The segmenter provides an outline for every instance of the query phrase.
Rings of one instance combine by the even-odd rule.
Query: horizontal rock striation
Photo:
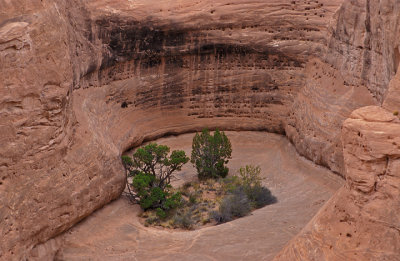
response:
[[[292,111],[285,128],[288,135],[300,153],[320,164],[324,165],[339,173],[344,173],[343,156],[341,149],[340,130],[343,122],[354,109],[369,105],[380,105],[386,97],[389,83],[396,73],[399,63],[399,34],[398,21],[399,4],[395,1],[356,0],[358,1],[344,1],[340,8],[335,14],[328,31],[329,33],[326,50],[321,57],[321,63],[309,63],[304,87],[294,101]]]
[[[299,235],[294,238],[274,260],[397,260],[400,254],[400,239],[399,228],[400,208],[399,171],[400,139],[399,135],[400,127],[400,121],[398,117],[387,111],[377,106],[369,106],[354,111],[344,124],[342,134],[346,172],[346,184],[333,196]]]
[[[52,240],[49,248],[33,248],[60,233],[108,202],[119,196],[124,186],[123,168],[118,159],[122,151],[129,147],[163,135],[198,130],[205,126],[236,130],[266,130],[284,133],[283,121],[296,94],[304,84],[304,67],[311,54],[321,53],[326,42],[326,24],[341,1],[266,1],[222,1],[215,3],[211,1],[186,2],[156,1],[105,1],[18,0],[0,2],[0,98],[0,202],[1,227],[0,259],[18,260],[26,257],[33,247],[30,258],[39,259],[54,251],[59,242]]]
[[[291,140],[300,154],[304,155],[320,165],[326,166],[337,173],[343,175],[344,171],[342,146],[340,130],[344,120],[348,117],[353,110],[368,105],[377,104],[377,102],[365,86],[356,86],[347,84],[340,72],[331,65],[324,62],[318,59],[313,59],[307,66],[305,70],[306,80],[305,86],[300,90],[293,103],[291,113],[286,122],[285,128],[287,137]]]
[[[343,1],[265,1],[225,0],[216,2],[207,0],[191,1],[30,0],[0,1],[0,209],[1,227],[0,259],[17,260],[27,257],[39,259],[56,250],[58,243],[53,239],[49,248],[33,248],[64,231],[95,210],[119,196],[124,186],[123,168],[118,158],[125,149],[161,136],[199,130],[205,126],[230,130],[264,130],[286,134],[301,154],[342,174],[347,161],[341,150],[340,127],[352,110],[367,105],[378,105],[386,98],[386,107],[396,111],[396,87],[387,93],[387,86],[397,71],[399,59],[397,16],[399,6],[395,0],[382,1],[366,0],[345,1],[328,28],[327,24]]]
[[[400,254],[398,221],[400,196],[398,192],[399,182],[397,173],[399,126],[398,112],[400,105],[399,97],[398,42],[399,32],[397,26],[399,19],[397,15],[399,6],[396,1],[346,1],[335,15],[337,20],[329,45],[332,55],[326,54],[326,61],[334,65],[341,74],[341,81],[346,82],[347,86],[367,89],[378,105],[382,104],[382,108],[375,106],[369,106],[354,111],[344,123],[340,137],[343,147],[343,172],[346,179],[346,185],[340,189],[300,233],[277,256],[274,260],[397,260]],[[358,94],[350,102],[359,100],[362,95]],[[308,82],[302,92],[307,91]],[[318,136],[314,140],[322,138]],[[297,97],[302,98],[301,94]]]

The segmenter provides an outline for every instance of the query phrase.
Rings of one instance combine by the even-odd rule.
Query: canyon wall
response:
[[[399,31],[398,22],[399,6],[396,1],[376,1],[359,0],[355,1],[344,1],[331,22],[328,30],[329,34],[326,49],[321,58],[321,62],[314,62],[310,64],[306,76],[305,85],[293,103],[292,114],[287,121],[286,130],[287,135],[296,147],[300,153],[318,163],[326,166],[338,173],[344,174],[342,147],[340,139],[341,134],[340,130],[343,122],[350,114],[350,112],[360,107],[370,105],[381,105],[386,95],[389,82],[396,73],[399,63]]]
[[[195,4],[191,1],[69,1],[53,0],[15,1],[1,0],[0,5],[0,131],[0,170],[1,230],[0,259],[17,260],[27,257],[39,259],[55,249],[34,248],[39,244],[57,235],[111,200],[119,196],[124,186],[124,176],[119,156],[126,148],[163,135],[199,130],[205,126],[236,130],[265,130],[284,133],[282,120],[287,116],[294,98],[305,82],[304,69],[311,54],[320,54],[326,44],[326,25],[341,1],[322,1],[255,1],[250,4],[246,1],[199,1]]]
[[[400,235],[399,231],[400,209],[399,171],[400,139],[400,119],[381,107],[369,106],[354,111],[344,123],[342,131],[346,172],[346,183],[324,206],[303,230],[276,256],[274,260],[393,260],[397,260],[400,254]]]
[[[340,134],[342,123],[354,109],[367,105],[380,104],[385,96],[388,83],[397,70],[399,52],[396,37],[397,28],[392,18],[398,7],[394,1],[380,1],[381,7],[377,8],[377,1],[346,1],[335,15],[342,1],[243,1],[190,1],[32,0],[0,0],[0,138],[0,206],[1,228],[0,259],[17,260],[25,257],[40,258],[43,252],[57,250],[34,247],[61,233],[98,208],[119,196],[124,186],[124,173],[118,157],[128,148],[161,136],[199,130],[205,126],[230,130],[264,130],[286,134],[301,154],[340,173],[345,173]],[[371,67],[372,62],[381,65],[379,72]],[[381,19],[377,11],[385,14]],[[328,25],[334,15],[336,20]]]
[[[79,45],[87,38],[75,32],[80,30],[69,18],[69,12],[73,12],[76,16],[82,15],[79,8],[80,2],[68,1],[36,1],[0,1],[0,138],[1,142],[0,155],[0,234],[2,239],[0,245],[0,260],[22,260],[33,246],[49,239],[70,227],[102,205],[119,196],[124,186],[124,177],[116,174],[124,170],[117,162],[119,150],[113,143],[99,135],[102,131],[97,128],[89,129],[88,122],[73,106],[73,85],[74,73],[81,62],[75,58],[80,55]],[[85,49],[80,53],[89,53],[89,47]],[[87,59],[83,55],[82,64]]]
[[[397,1],[349,1],[344,3],[336,15],[337,21],[330,48],[344,52],[347,56],[343,56],[338,68],[343,78],[349,84],[364,84],[382,107],[368,106],[354,111],[344,123],[341,132],[344,157],[343,166],[346,185],[340,189],[299,234],[276,256],[275,260],[397,260],[400,255],[399,237],[400,203],[398,168],[399,152],[399,124],[398,111],[400,106],[398,65],[399,39],[400,32],[398,27],[400,20],[398,15],[400,6]]]

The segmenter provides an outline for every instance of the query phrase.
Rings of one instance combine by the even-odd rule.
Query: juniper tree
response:
[[[183,150],[175,150],[168,156],[170,149],[168,146],[162,145],[158,145],[155,143],[151,143],[136,150],[132,157],[123,156],[122,159],[125,166],[128,171],[127,177],[128,181],[128,187],[131,198],[139,202],[139,203],[143,209],[147,209],[151,208],[163,210],[167,210],[173,208],[179,203],[180,195],[170,191],[171,186],[170,183],[174,172],[181,170],[182,166],[189,161],[189,159]]]
[[[208,129],[204,129],[201,133],[196,133],[193,139],[192,148],[191,158],[191,162],[195,167],[197,171],[199,179],[215,178],[227,176],[229,169],[225,166],[228,162],[231,157],[232,150],[230,141],[224,132],[220,132],[217,128],[213,135],[212,135]]]

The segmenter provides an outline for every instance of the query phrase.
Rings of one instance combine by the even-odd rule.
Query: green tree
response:
[[[232,150],[230,141],[223,131],[222,133],[217,129],[212,136],[208,129],[204,129],[200,134],[198,133],[194,136],[192,145],[191,162],[196,168],[198,173],[198,178],[202,179],[224,177],[226,177],[228,173],[229,169],[225,166],[228,162],[231,157]]]
[[[144,210],[152,208],[153,209],[157,209],[157,213],[163,216],[164,210],[168,210],[174,208],[178,205],[181,198],[180,193],[172,193],[170,182],[174,172],[181,170],[182,166],[189,161],[189,160],[184,151],[179,150],[172,151],[169,157],[170,147],[163,145],[158,145],[155,143],[151,143],[147,145],[136,150],[136,151],[133,155],[132,159],[126,156],[122,156],[123,163],[127,170],[128,187],[131,197],[139,203]]]

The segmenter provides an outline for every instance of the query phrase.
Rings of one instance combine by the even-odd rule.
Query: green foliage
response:
[[[239,170],[239,175],[242,181],[243,186],[248,187],[256,187],[256,186],[260,187],[261,185],[262,178],[260,176],[261,170],[259,166],[247,165],[245,167],[241,167]]]
[[[241,179],[237,176],[230,176],[223,179],[222,180],[222,187],[224,192],[227,193],[231,193],[235,190],[240,186],[242,185],[242,183]]]
[[[127,167],[131,166],[133,163],[132,159],[128,156],[127,155],[123,155],[121,158],[124,166]]]
[[[177,193],[173,193],[167,194],[166,200],[163,203],[162,207],[166,210],[174,209],[180,206],[182,202],[182,196],[180,192],[175,192]]]
[[[184,151],[180,150],[176,150],[171,153],[170,157],[167,156],[170,151],[170,147],[163,145],[158,145],[155,143],[151,143],[147,145],[136,150],[136,151],[133,155],[133,161],[132,165],[133,169],[146,173],[150,174],[156,177],[155,182],[155,186],[165,189],[170,183],[170,179],[173,172],[181,170],[182,166],[188,162],[189,160]]]
[[[223,191],[228,194],[221,201],[218,211],[214,211],[210,213],[210,217],[217,221],[219,223],[227,222],[235,218],[241,217],[248,214],[253,209],[262,207],[266,205],[275,203],[277,201],[268,188],[262,186],[262,178],[260,177],[261,169],[257,166],[248,165],[240,168],[238,176],[228,177],[222,180],[222,185]]]
[[[227,164],[231,156],[232,151],[231,144],[228,138],[223,131],[222,133],[217,129],[212,136],[208,129],[204,129],[200,134],[198,133],[194,136],[192,146],[191,163],[195,166],[198,173],[198,179],[203,180],[209,178],[213,178],[226,177],[229,171],[225,164]]]
[[[182,166],[190,160],[183,151],[173,151],[169,157],[170,148],[168,146],[158,145],[155,143],[151,143],[136,150],[132,159],[126,156],[122,157],[124,165],[127,169],[128,188],[131,195],[140,205],[144,210],[151,209],[157,209],[157,215],[161,218],[167,214],[164,212],[176,208],[181,203],[182,199],[181,193],[172,193],[170,183],[170,179],[175,171],[181,170]]]
[[[163,209],[159,208],[156,209],[156,214],[159,218],[163,219],[166,218],[167,214],[166,213]]]

